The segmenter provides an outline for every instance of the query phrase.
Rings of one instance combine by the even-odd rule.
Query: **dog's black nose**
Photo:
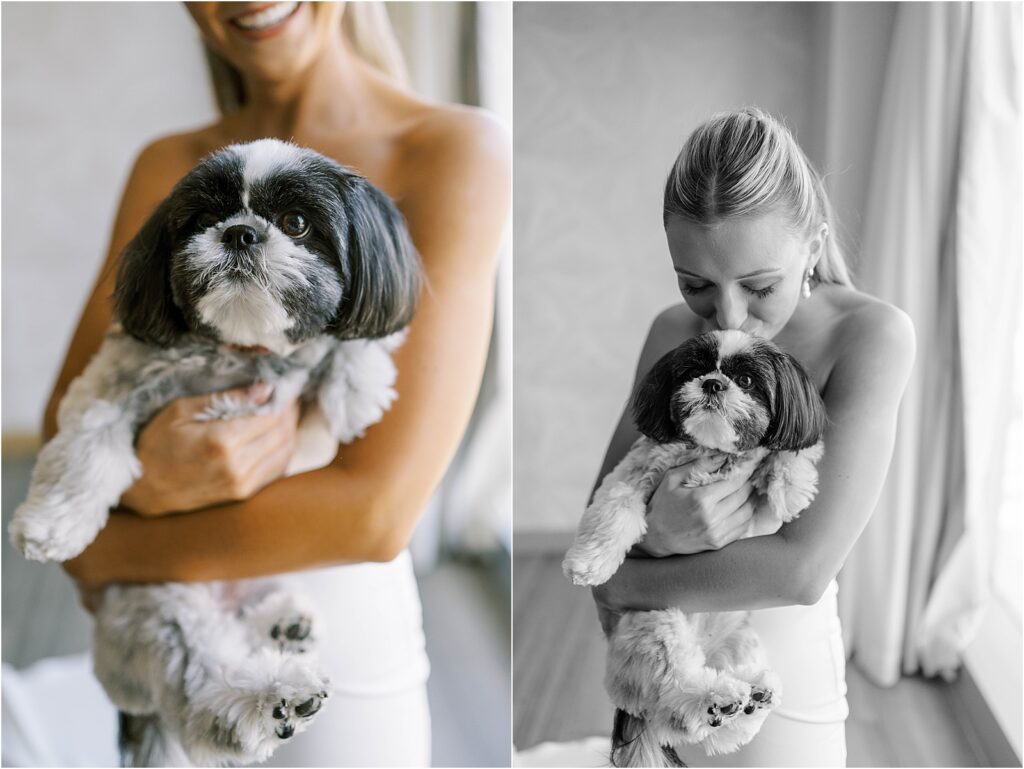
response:
[[[233,225],[225,230],[222,236],[222,242],[235,250],[240,250],[251,247],[263,241],[262,238],[258,232],[252,227],[247,225]]]
[[[725,386],[722,382],[716,379],[707,379],[702,384],[702,389],[707,394],[715,394],[724,390]]]

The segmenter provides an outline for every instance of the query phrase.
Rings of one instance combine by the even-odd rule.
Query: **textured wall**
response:
[[[522,3],[514,7],[515,202],[514,475],[516,531],[571,529],[577,522],[630,387],[637,356],[647,328],[658,311],[679,299],[661,227],[661,186],[685,136],[713,112],[756,104],[786,119],[813,156],[823,142],[804,135],[814,129],[814,38],[819,10],[813,4],[775,3]]]
[[[197,33],[182,3],[5,3],[2,8],[2,91],[3,95],[2,224],[3,431],[5,435],[38,432],[45,402],[84,302],[105,256],[117,203],[134,156],[146,142],[162,134],[199,125],[215,117]]]

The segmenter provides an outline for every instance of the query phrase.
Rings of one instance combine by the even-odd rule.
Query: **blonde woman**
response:
[[[845,766],[845,661],[837,611],[835,578],[871,514],[880,493],[893,448],[898,406],[914,360],[914,329],[905,313],[855,289],[835,237],[835,220],[822,182],[786,127],[758,109],[714,116],[689,137],[669,175],[664,198],[664,223],[674,271],[684,301],[655,318],[639,358],[638,380],[662,355],[681,341],[710,329],[738,329],[772,340],[801,361],[821,391],[829,416],[818,496],[801,516],[772,535],[739,540],[754,509],[750,482],[742,478],[701,488],[681,487],[686,470],[669,471],[649,501],[647,534],[639,549],[648,557],[630,557],[609,582],[594,591],[604,628],[611,629],[622,611],[678,607],[685,611],[753,610],[751,620],[783,685],[783,700],[754,739],[737,753],[709,758],[701,750],[677,746],[678,758],[692,766]],[[608,474],[639,434],[625,413],[611,440],[600,475]],[[621,719],[613,739],[613,762],[624,762],[637,724]]]
[[[112,235],[108,259],[84,311],[47,409],[46,432],[53,435],[57,403],[97,349],[111,320],[108,299],[119,253],[174,184],[205,155],[225,145],[268,137],[291,140],[359,170],[398,203],[422,258],[428,284],[404,345],[396,354],[399,400],[382,422],[331,462],[335,445],[324,446],[313,415],[301,423],[298,405],[279,414],[205,424],[192,419],[209,398],[185,398],[172,403],[143,429],[136,442],[143,473],[94,543],[66,567],[87,596],[108,583],[230,579],[288,572],[326,613],[324,656],[336,693],[310,730],[279,750],[272,761],[288,766],[429,766],[429,719],[425,689],[428,664],[424,653],[419,601],[406,545],[420,513],[440,481],[466,427],[482,375],[490,333],[496,256],[509,204],[510,150],[506,131],[478,110],[427,102],[406,88],[401,57],[380,3],[187,3],[218,70],[218,100],[227,111],[216,124],[160,139],[141,150],[127,183]],[[318,442],[324,468],[283,478],[297,450],[308,453]]]

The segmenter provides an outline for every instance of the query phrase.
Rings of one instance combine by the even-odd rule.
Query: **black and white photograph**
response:
[[[583,3],[517,3],[514,8],[514,416],[513,763],[518,766],[1020,766],[1021,736],[1021,235],[1021,4],[1012,3]]]

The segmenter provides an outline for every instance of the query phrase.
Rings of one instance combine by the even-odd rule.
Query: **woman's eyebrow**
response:
[[[766,268],[749,273],[738,278],[740,280],[746,279],[780,271],[783,268],[777,267],[772,267],[770,268]],[[708,280],[702,276],[685,270],[676,268],[676,272],[686,276],[706,280]]]

